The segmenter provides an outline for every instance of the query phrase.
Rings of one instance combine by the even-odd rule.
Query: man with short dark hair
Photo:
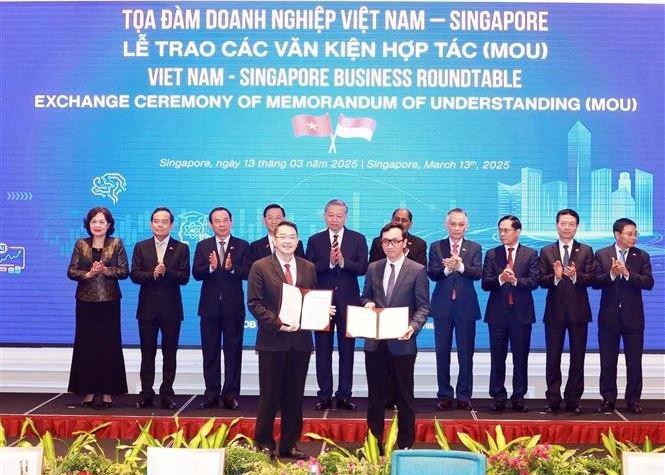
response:
[[[281,410],[281,436],[279,446],[280,457],[303,459],[308,458],[296,445],[301,435],[303,425],[302,402],[310,355],[313,349],[312,332],[282,323],[279,317],[284,284],[311,289],[316,287],[316,271],[313,264],[295,255],[298,241],[298,229],[294,223],[283,221],[275,227],[275,252],[259,260],[252,266],[248,281],[248,308],[258,323],[255,349],[258,353],[259,369],[259,400],[255,436],[255,443],[260,451],[273,458],[276,445],[273,430],[276,413]]]
[[[174,220],[172,212],[167,207],[158,207],[152,212],[150,225],[154,236],[136,244],[133,253],[130,277],[133,283],[140,285],[136,315],[138,320],[141,351],[141,364],[140,368],[141,390],[137,404],[138,408],[152,407],[155,393],[153,387],[155,376],[155,358],[158,344],[158,332],[162,334],[162,354],[163,358],[162,381],[159,391],[162,408],[172,410],[176,408],[173,386],[176,372],[176,359],[181,323],[183,319],[183,308],[180,287],[188,283],[190,273],[189,250],[187,245],[174,239],[170,235]]]
[[[424,240],[410,233],[413,222],[413,214],[408,208],[398,208],[393,211],[391,219],[391,223],[402,227],[405,232],[406,240],[406,246],[405,253],[406,257],[427,267],[427,245]],[[381,237],[378,236],[373,239],[370,250],[369,259],[369,263],[385,258],[385,254],[381,244]]]
[[[532,325],[535,320],[535,311],[532,291],[538,287],[540,275],[540,264],[536,250],[523,245],[519,242],[522,226],[518,217],[511,215],[501,217],[498,223],[498,234],[502,245],[488,251],[484,260],[482,278],[482,289],[490,292],[486,307],[485,320],[489,327],[491,362],[489,392],[493,400],[493,409],[500,412],[505,408],[507,397],[505,385],[506,359],[509,343],[513,359],[513,391],[510,404],[515,412],[528,412],[525,400],[528,384],[528,362]]]
[[[429,311],[429,288],[425,266],[405,258],[404,251],[406,247],[405,233],[399,225],[388,224],[381,230],[381,242],[387,258],[371,263],[368,267],[362,295],[362,303],[368,308],[409,307],[409,321],[408,330],[399,339],[379,340],[366,338],[364,347],[366,372],[369,392],[367,418],[367,424],[373,435],[377,438],[383,450],[384,418],[388,371],[392,373],[395,383],[398,424],[397,444],[400,449],[410,448],[415,439],[414,366],[417,353],[416,336],[426,321]]]
[[[330,331],[315,331],[316,361],[316,371],[319,388],[315,410],[323,411],[332,407],[333,383],[332,365],[333,343],[334,334],[336,328],[339,359],[339,384],[335,394],[337,409],[356,410],[356,405],[351,399],[352,391],[355,339],[346,337],[346,309],[348,305],[360,305],[360,293],[358,277],[364,275],[367,267],[368,252],[366,238],[361,234],[345,227],[348,214],[348,207],[344,201],[334,198],[325,205],[324,214],[327,229],[310,237],[307,245],[306,258],[315,265],[317,273],[318,289],[333,289],[333,304],[338,310],[330,325]]]
[[[652,290],[654,283],[649,253],[635,247],[638,236],[636,223],[628,218],[622,218],[615,221],[613,228],[615,243],[597,251],[595,256],[597,273],[594,288],[602,289],[598,320],[598,336],[601,368],[599,385],[602,399],[598,412],[613,412],[617,396],[617,364],[620,340],[623,339],[627,381],[625,392],[625,399],[629,410],[637,415],[643,412],[640,403],[642,387],[642,359],[644,339],[644,309],[641,290]]]
[[[454,208],[447,213],[445,224],[449,236],[430,245],[428,276],[436,283],[432,298],[432,314],[434,321],[435,345],[437,366],[438,398],[437,409],[444,410],[452,408],[454,395],[450,380],[450,368],[453,330],[455,334],[459,373],[456,386],[457,407],[464,410],[472,410],[471,400],[473,384],[473,358],[475,346],[476,321],[480,319],[480,309],[474,282],[481,279],[482,271],[482,250],[481,245],[464,237],[468,226],[468,216],[462,208]]]
[[[223,207],[216,207],[209,213],[209,222],[215,236],[198,242],[195,252],[192,273],[194,279],[202,281],[198,310],[202,345],[204,378],[206,387],[203,401],[200,405],[201,410],[219,406],[220,393],[224,407],[236,411],[239,407],[238,398],[240,389],[245,307],[242,280],[247,278],[248,268],[247,262],[249,245],[246,241],[231,235],[232,223],[231,211]],[[221,385],[221,359],[222,337],[224,357],[224,386]]]
[[[266,257],[274,253],[275,245],[274,233],[278,224],[285,220],[285,210],[281,205],[273,203],[266,206],[263,211],[263,222],[268,234],[262,238],[255,241],[250,244],[248,263],[249,267],[256,261],[264,257]],[[303,245],[299,240],[295,253],[296,256],[304,258],[305,256]]]
[[[568,332],[570,355],[570,362],[567,383],[564,393],[565,409],[578,415],[583,411],[580,403],[584,388],[584,364],[587,340],[588,324],[592,318],[587,289],[595,280],[595,268],[592,247],[574,240],[579,223],[579,214],[573,209],[561,209],[556,216],[557,241],[544,247],[540,253],[542,272],[540,284],[547,292],[544,316],[546,351],[546,404],[545,412],[550,414],[560,412],[562,399],[561,394],[562,377],[561,372],[561,357],[563,350],[566,331]]]

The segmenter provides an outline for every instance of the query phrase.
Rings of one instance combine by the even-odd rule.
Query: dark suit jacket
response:
[[[485,322],[492,324],[507,324],[506,318],[509,311],[508,302],[508,292],[512,293],[514,317],[517,318],[518,323],[527,324],[535,322],[535,311],[532,291],[538,287],[540,276],[540,263],[536,250],[525,246],[520,243],[515,252],[513,269],[517,278],[517,285],[505,284],[500,286],[499,277],[507,265],[507,258],[505,248],[503,244],[488,251],[483,264],[482,285],[483,290],[490,292],[485,313]]]
[[[293,347],[297,351],[313,351],[312,331],[283,332],[279,330],[282,325],[278,317],[281,306],[282,290],[282,284],[286,282],[282,268],[276,256],[271,255],[257,261],[252,267],[249,275],[248,286],[248,308],[258,323],[258,327],[255,350],[272,351],[286,351]],[[308,260],[296,257],[297,278],[296,287],[314,289],[317,285],[315,267]]]
[[[408,253],[406,257],[427,267],[427,258],[426,251],[427,245],[424,240],[407,232],[406,236]],[[380,236],[373,238],[370,250],[369,259],[370,263],[386,258],[380,239]]]
[[[602,289],[598,321],[599,327],[615,327],[620,325],[627,329],[644,329],[644,312],[642,296],[642,290],[652,290],[654,283],[649,253],[635,247],[629,249],[626,258],[626,266],[630,272],[629,280],[617,277],[613,282],[610,277],[610,271],[612,258],[617,259],[615,244],[597,251],[595,256],[596,264],[596,281],[593,288]],[[629,311],[619,312],[619,302],[622,308]]]
[[[340,249],[344,257],[344,269],[337,266],[330,270],[329,261],[331,246],[328,229],[310,237],[307,244],[306,258],[316,266],[318,289],[334,289],[333,298],[334,305],[340,306],[344,307],[343,314],[347,305],[356,305],[360,302],[358,278],[366,273],[368,252],[366,238],[361,234],[345,227]]]
[[[230,252],[233,266],[231,270],[224,270],[223,257],[218,256],[219,267],[213,272],[209,272],[209,262],[208,257],[211,252],[217,253],[216,236],[198,242],[195,252],[192,273],[194,279],[203,281],[201,288],[198,310],[198,315],[202,317],[214,317],[219,315],[222,305],[226,314],[232,314],[244,319],[245,314],[244,295],[242,284],[242,280],[247,278],[248,270],[248,260],[249,244],[244,240],[231,236],[227,245],[227,256]]]
[[[587,289],[593,282],[595,278],[595,267],[592,247],[574,240],[572,246],[570,254],[570,262],[574,263],[577,275],[575,284],[565,275],[557,285],[554,284],[554,262],[558,261],[563,262],[563,258],[560,254],[558,239],[553,244],[543,247],[540,253],[541,271],[540,286],[547,289],[546,304],[543,322],[562,324],[566,322],[566,314],[572,323],[590,322],[592,318]]]
[[[432,298],[432,309],[431,313],[434,318],[444,318],[450,314],[452,303],[451,295],[454,288],[457,301],[458,311],[463,320],[479,320],[481,315],[478,298],[474,285],[474,281],[480,280],[482,273],[482,249],[479,243],[463,239],[459,253],[464,265],[464,272],[461,274],[455,271],[446,276],[444,272],[445,268],[442,263],[442,259],[452,257],[450,242],[448,238],[434,242],[430,247],[428,271],[429,278],[436,282]]]
[[[251,265],[258,260],[264,257],[270,256],[272,253],[270,247],[268,236],[264,236],[264,237],[258,240],[254,241],[250,244],[249,253],[249,266],[251,269]],[[299,239],[295,254],[298,257],[304,258],[305,256],[304,248],[302,243]]]
[[[157,255],[154,236],[136,244],[134,248],[130,276],[132,282],[140,285],[137,310],[137,319],[155,319],[158,315],[167,320],[175,321],[183,320],[183,308],[180,287],[188,283],[190,274],[189,249],[187,245],[170,237],[164,256],[165,275],[155,280],[152,273],[157,265]]]
[[[387,300],[383,287],[383,278],[388,259],[383,259],[372,263],[368,267],[361,300],[363,305],[369,302],[374,302],[379,308],[392,307],[409,307],[409,324],[415,329],[411,339],[403,341],[396,339],[387,340],[388,349],[392,354],[399,355],[417,354],[416,336],[426,321],[430,309],[429,300],[429,286],[425,267],[418,263],[405,259],[401,269],[397,277],[390,301]],[[364,351],[375,351],[379,344],[379,340],[365,339]]]

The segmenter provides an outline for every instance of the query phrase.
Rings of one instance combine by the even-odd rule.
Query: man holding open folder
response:
[[[369,396],[367,419],[368,427],[382,444],[383,439],[386,389],[389,367],[394,377],[398,412],[398,430],[397,444],[400,449],[412,447],[415,437],[414,368],[417,351],[415,337],[426,321],[430,309],[428,281],[425,266],[405,258],[404,251],[406,244],[404,232],[400,226],[390,223],[381,230],[381,243],[387,258],[369,264],[361,299],[366,308],[383,308],[408,307],[408,316],[402,336],[392,339],[376,339],[366,338],[364,347]]]
[[[310,355],[313,350],[312,332],[301,330],[297,324],[285,324],[279,318],[284,284],[310,289],[317,285],[315,265],[295,255],[298,242],[298,232],[295,224],[284,221],[277,226],[275,233],[275,253],[256,261],[250,271],[248,282],[248,308],[258,322],[258,329],[255,348],[258,353],[260,392],[255,437],[257,448],[272,458],[276,446],[273,434],[273,426],[277,411],[281,410],[281,435],[279,453],[281,457],[303,459],[307,457],[295,446],[300,437],[303,425],[302,402]]]

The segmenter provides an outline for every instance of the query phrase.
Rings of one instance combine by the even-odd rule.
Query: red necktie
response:
[[[453,256],[457,256],[459,252],[459,244],[455,242],[452,246],[452,254]],[[456,300],[456,291],[454,287],[453,288],[451,298],[452,300]]]
[[[290,264],[284,264],[285,271],[284,272],[286,283],[290,285],[293,285],[293,281],[292,276],[290,270]]]
[[[508,251],[508,260],[507,264],[508,268],[512,269],[513,267],[513,254],[514,248],[509,246]],[[512,289],[509,288],[509,291],[507,297],[507,302],[509,306],[512,306],[514,302],[513,301]]]

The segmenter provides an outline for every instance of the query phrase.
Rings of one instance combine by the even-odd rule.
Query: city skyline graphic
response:
[[[579,120],[568,130],[567,141],[567,181],[557,180],[544,182],[544,171],[534,167],[524,167],[520,169],[520,181],[513,184],[497,182],[498,215],[512,214],[520,216],[525,232],[535,234],[555,230],[555,224],[552,218],[558,210],[565,208],[574,208],[580,215],[580,232],[589,235],[601,233],[606,235],[616,219],[626,217],[634,220],[641,235],[653,236],[653,174],[637,168],[633,169],[633,174],[625,170],[619,171],[615,189],[613,189],[613,169],[606,167],[592,169],[592,133]]]

